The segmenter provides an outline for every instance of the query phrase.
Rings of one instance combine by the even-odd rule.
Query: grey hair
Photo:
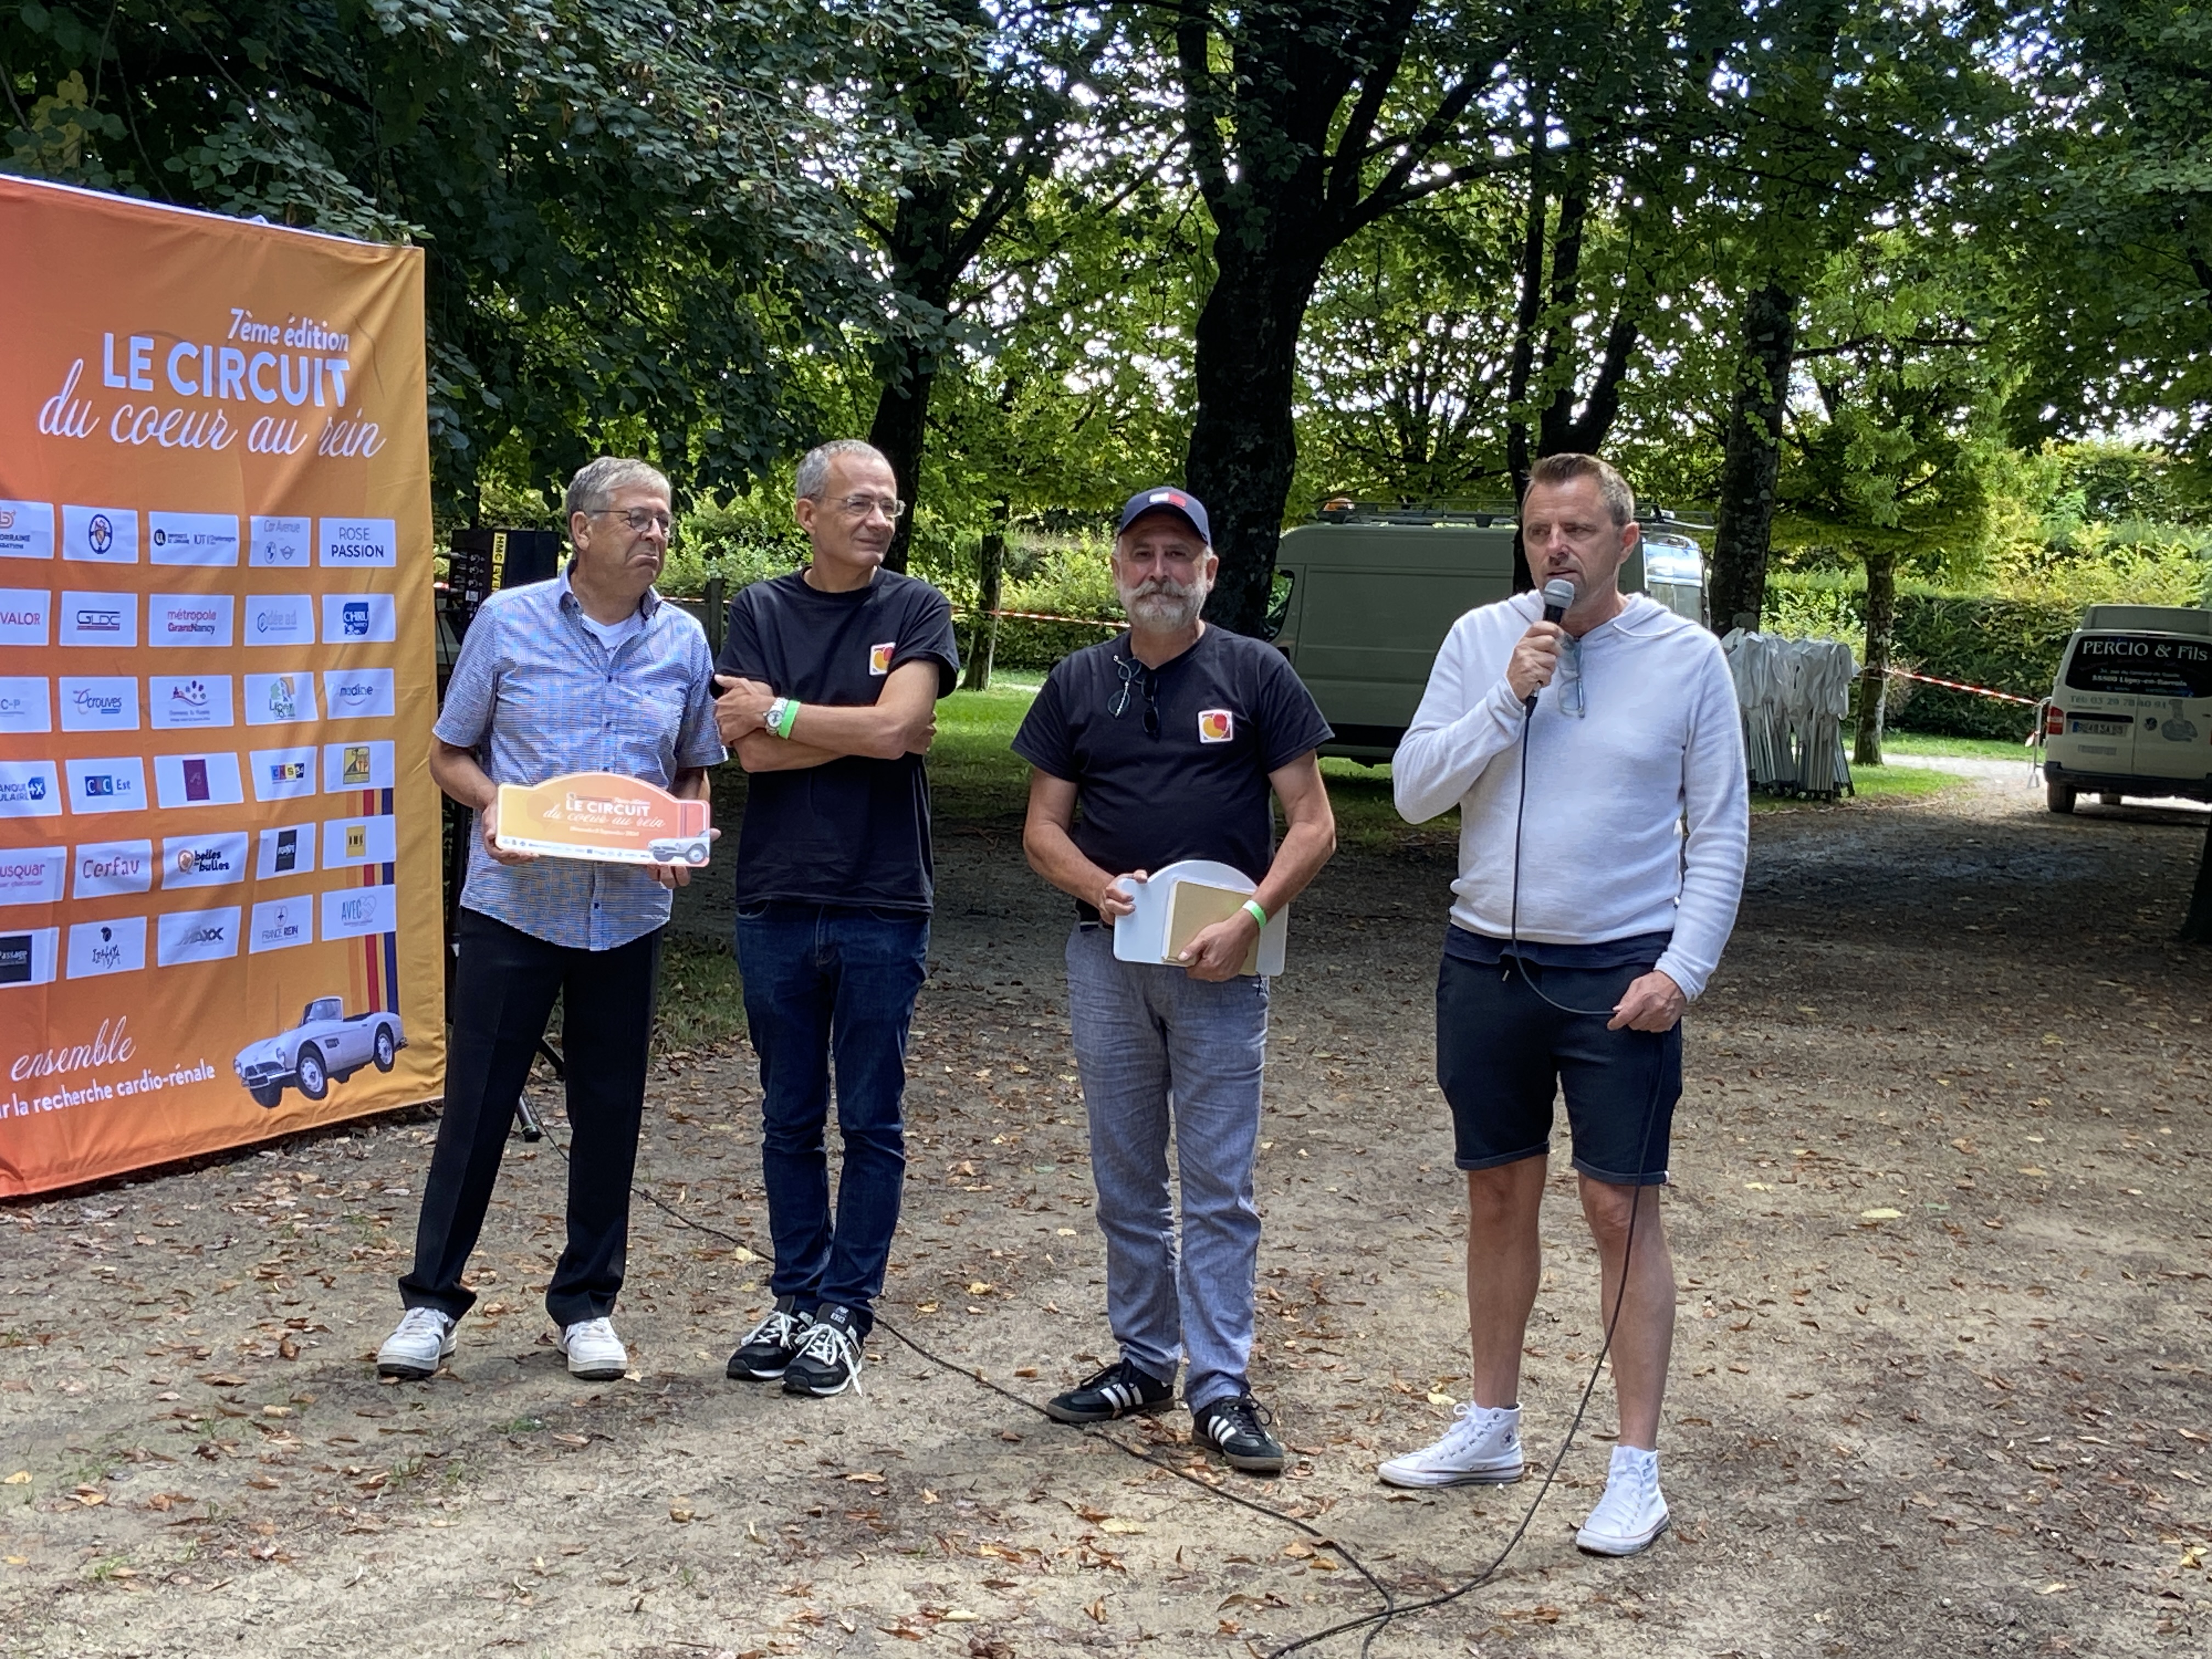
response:
[[[874,459],[889,468],[890,462],[878,448],[862,440],[843,439],[823,443],[809,451],[798,465],[795,482],[795,497],[819,501],[826,487],[831,464],[841,457],[855,456]]]
[[[1607,511],[1616,528],[1626,526],[1635,516],[1635,496],[1629,483],[1620,471],[1597,456],[1565,452],[1542,458],[1532,467],[1528,488],[1531,491],[1539,485],[1560,486],[1585,477],[1595,479]]]
[[[615,492],[624,488],[641,485],[654,487],[665,498],[672,495],[667,477],[647,462],[635,459],[603,456],[591,461],[575,473],[567,487],[564,504],[567,515],[605,510]]]

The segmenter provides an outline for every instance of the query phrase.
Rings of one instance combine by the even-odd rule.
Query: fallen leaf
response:
[[[1116,1517],[1109,1516],[1099,1522],[1100,1530],[1109,1534],[1124,1535],[1145,1534],[1147,1530],[1145,1524]]]
[[[732,1254],[733,1259],[741,1263],[750,1263],[757,1261],[760,1259],[755,1253],[746,1247],[740,1245],[733,1248]]]
[[[3,1480],[0,1480],[0,1484],[13,1486],[27,1485],[31,1483],[33,1477],[28,1470],[21,1470],[9,1475]]]
[[[1860,1212],[1860,1218],[1863,1220],[1884,1220],[1901,1218],[1901,1212],[1894,1208],[1877,1207]]]
[[[671,1504],[668,1513],[671,1521],[678,1523],[688,1523],[694,1519],[694,1511],[688,1504],[678,1503]]]
[[[1458,1403],[1453,1396],[1440,1391],[1431,1391],[1426,1396],[1428,1403],[1438,1406],[1454,1406]]]

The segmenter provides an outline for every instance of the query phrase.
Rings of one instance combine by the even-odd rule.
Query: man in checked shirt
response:
[[[398,1284],[406,1314],[377,1356],[380,1373],[409,1379],[432,1376],[454,1350],[454,1327],[476,1298],[460,1279],[487,1211],[517,1100],[556,997],[561,996],[571,1136],[566,1244],[545,1298],[573,1375],[594,1381],[623,1376],[629,1358],[609,1319],[623,1276],[630,1181],[639,1134],[661,931],[687,869],[541,859],[499,844],[496,788],[586,770],[614,771],[694,799],[707,795],[708,769],[726,757],[714,715],[711,653],[700,623],[653,592],[670,537],[672,492],[665,477],[641,461],[602,457],[577,473],[565,495],[574,557],[558,579],[495,592],[467,631],[434,733],[428,768],[441,788],[477,814],[459,921],[444,1109],[423,1195],[412,1270]]]

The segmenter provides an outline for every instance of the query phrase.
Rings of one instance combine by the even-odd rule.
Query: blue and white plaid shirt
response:
[[[645,626],[611,652],[587,627],[565,571],[559,578],[495,592],[467,629],[434,732],[448,744],[472,750],[495,783],[531,785],[568,773],[601,769],[669,788],[680,771],[714,765],[726,757],[714,717],[711,653],[703,630],[695,618],[648,589],[640,605]],[[599,951],[619,946],[666,923],[672,895],[641,867],[549,857],[517,866],[492,860],[472,823],[463,905],[556,945]]]

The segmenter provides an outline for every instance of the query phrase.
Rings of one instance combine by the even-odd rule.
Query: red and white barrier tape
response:
[[[1888,674],[1948,689],[2030,707],[2038,706],[2039,700],[1889,667],[1886,671]]]
[[[1042,613],[1033,613],[1006,611],[985,611],[964,608],[960,613],[972,617],[989,616],[1005,619],[1018,619],[1100,627],[1113,630],[1125,630],[1130,625],[1124,620],[1094,617],[1076,617]]]

